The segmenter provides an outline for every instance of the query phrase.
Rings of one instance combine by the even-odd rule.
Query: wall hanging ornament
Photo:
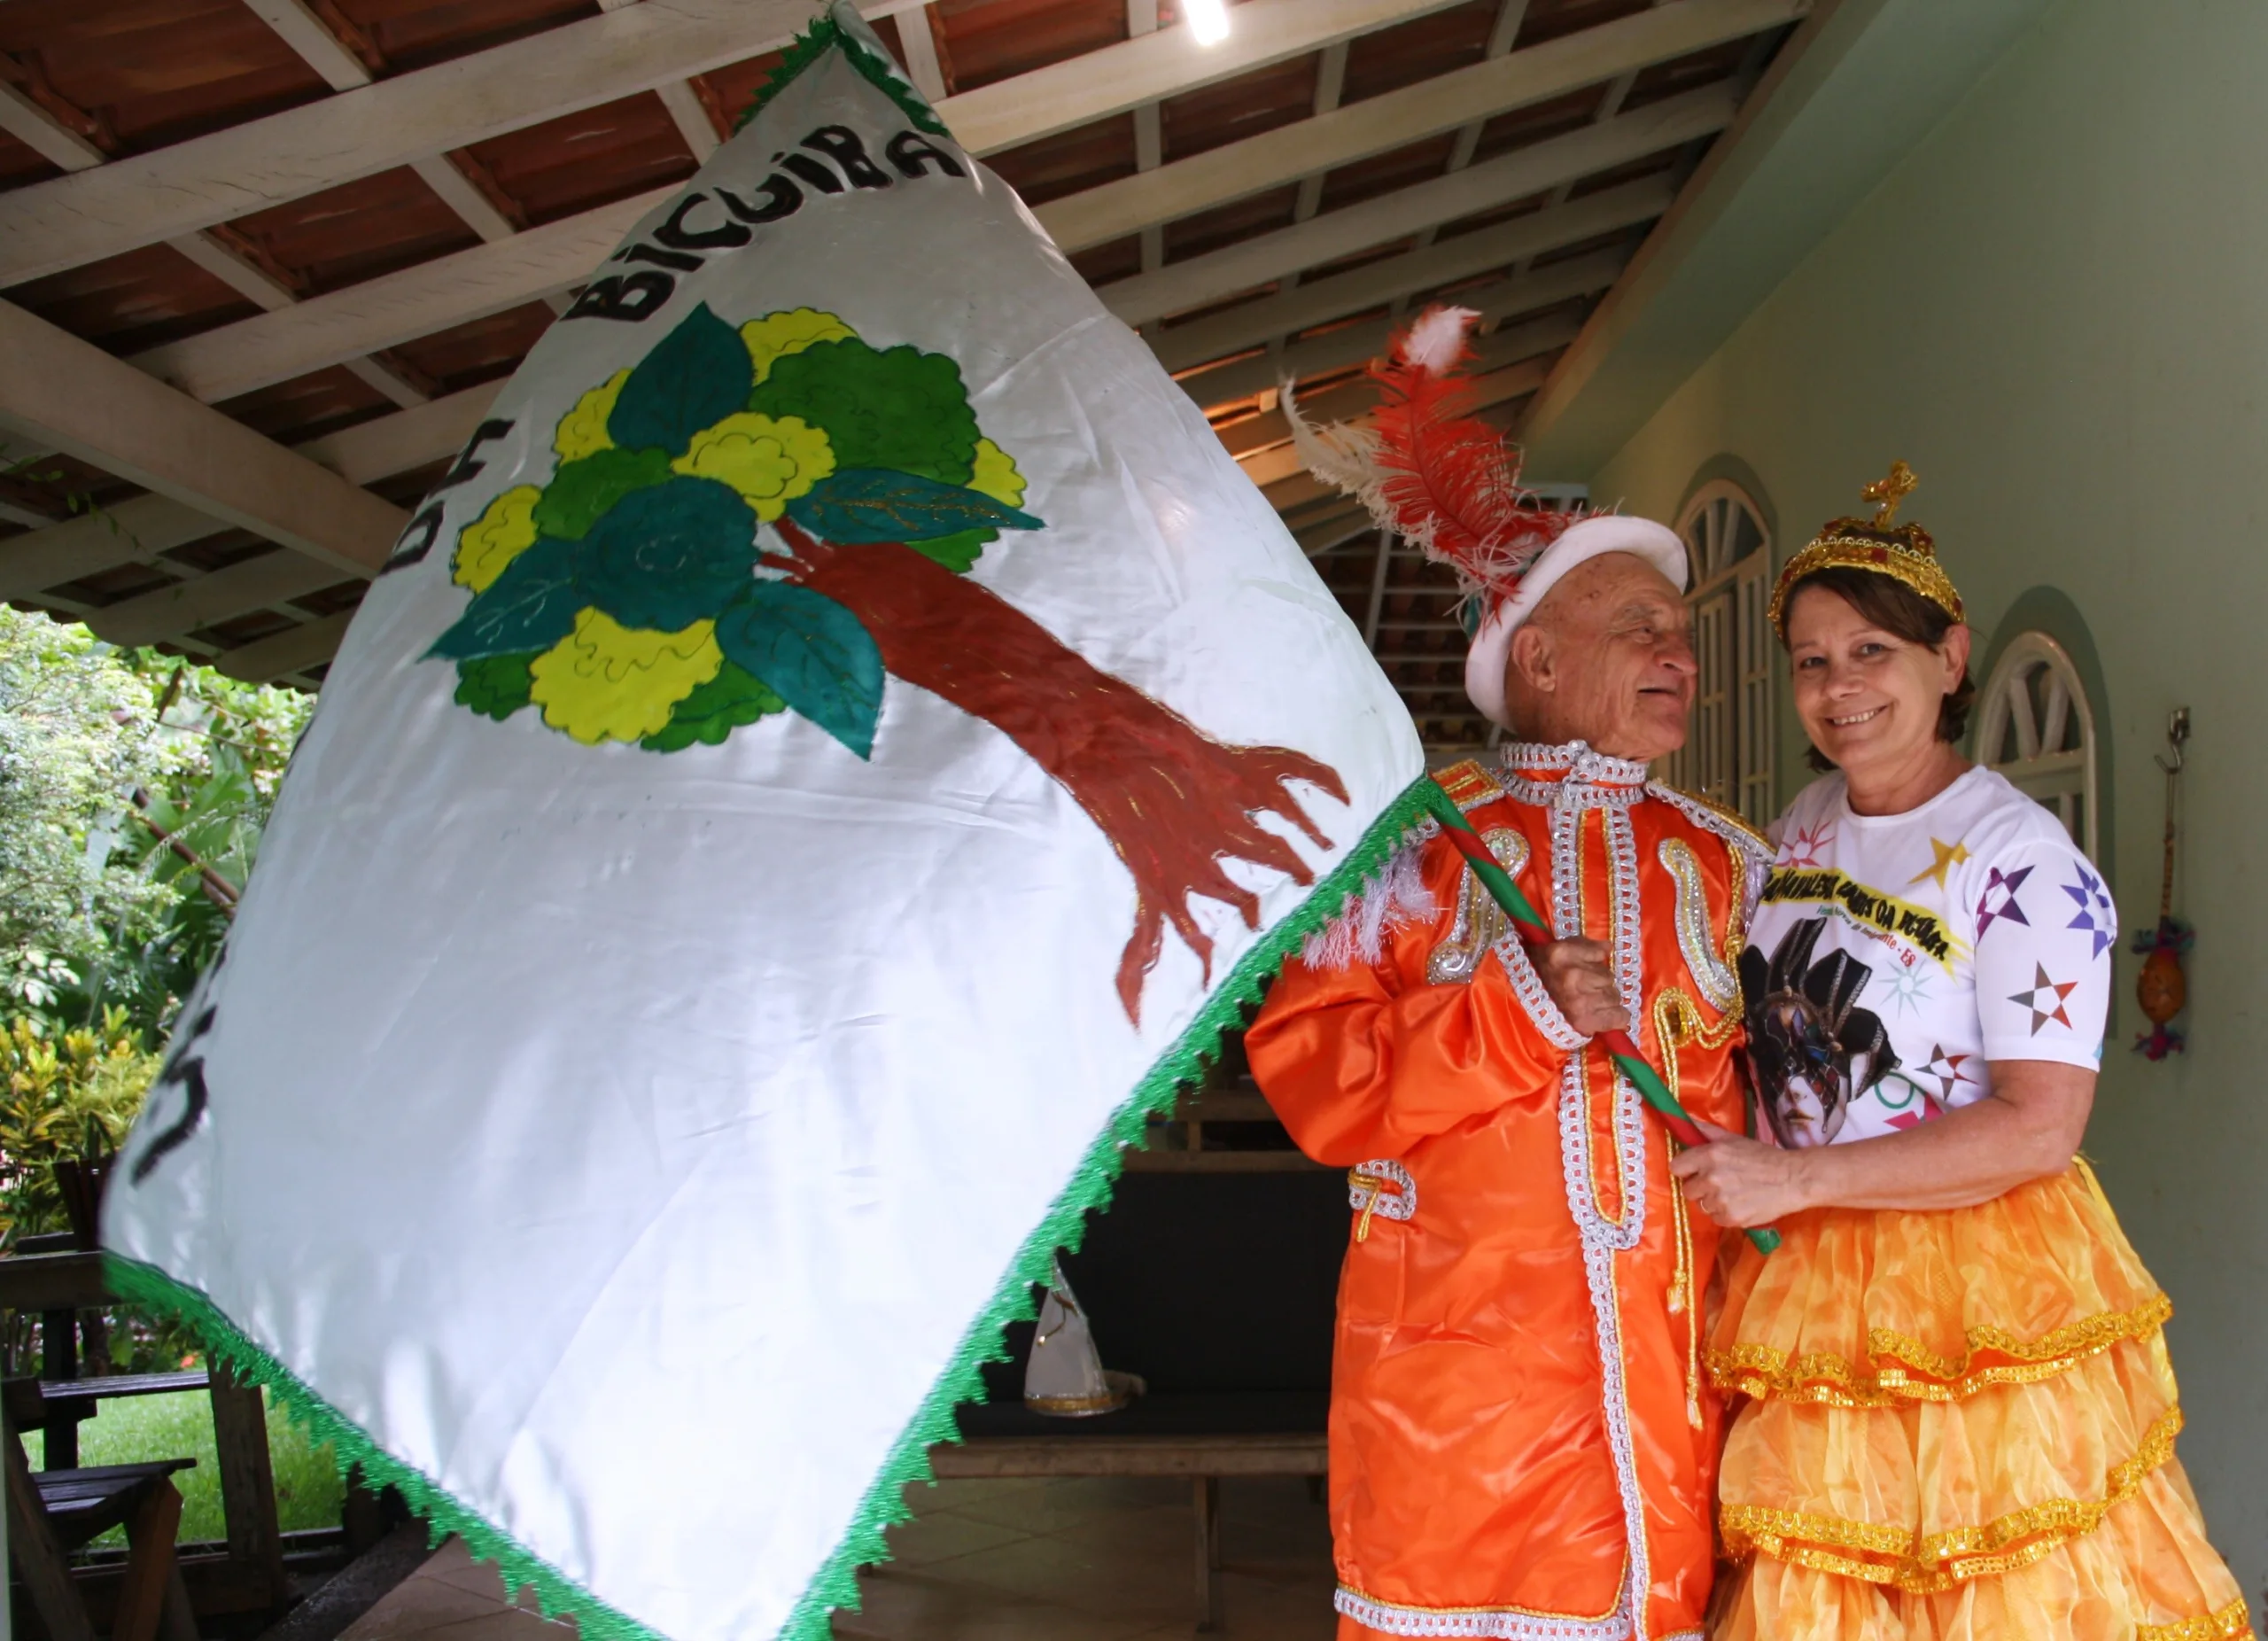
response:
[[[2186,981],[2180,960],[2194,943],[2194,929],[2171,914],[2175,867],[2179,778],[2186,764],[2184,746],[2189,734],[2188,709],[2177,709],[2170,717],[2167,733],[2171,756],[2155,759],[2167,777],[2160,915],[2154,928],[2136,932],[2132,949],[2146,959],[2137,980],[2138,1002],[2152,1030],[2139,1035],[2135,1047],[2155,1062],[2185,1047],[2183,1036],[2168,1023],[2186,1007]]]

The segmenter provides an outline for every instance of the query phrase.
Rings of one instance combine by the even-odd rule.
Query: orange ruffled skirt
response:
[[[1743,1396],[1720,1471],[1720,1535],[1738,1572],[1720,1584],[1713,1641],[2215,1641],[2252,1634],[2245,1598],[2206,1538],[2199,1510],[2172,1450],[2181,1415],[2161,1329],[2171,1306],[2141,1266],[2085,1164],[1971,1209],[1929,1213],[1824,1209],[1783,1223],[1783,1246],[1767,1259],[1743,1243],[1706,1365],[1720,1390]]]

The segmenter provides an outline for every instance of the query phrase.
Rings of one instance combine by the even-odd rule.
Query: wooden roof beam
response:
[[[324,294],[284,310],[256,315],[144,353],[134,362],[207,403],[245,393],[566,289],[587,277],[646,212],[677,191],[664,189]],[[1511,153],[1468,170],[1101,289],[1103,301],[1135,325],[1229,296],[1283,275],[1569,181],[1720,128],[1735,112],[1731,92],[1706,89]]]
[[[675,0],[667,7],[635,4],[154,151],[0,195],[0,287],[78,266],[748,58],[784,43],[811,16],[810,0]],[[993,152],[1454,4],[1456,0],[1245,0],[1230,40],[1212,48],[1197,47],[1184,27],[1162,30],[947,99],[939,110],[963,144],[977,153]],[[869,18],[913,9],[922,0],[858,0]]]
[[[1447,241],[1433,248],[1382,260],[1162,332],[1156,348],[1168,370],[1184,371],[1210,361],[1229,358],[1270,337],[1296,333],[1418,292],[1464,281],[1620,229],[1651,221],[1667,209],[1675,191],[1667,179],[1649,178],[1610,189],[1556,210],[1538,213]],[[1621,257],[1619,251],[1582,258],[1535,284],[1531,307],[1603,288],[1613,276],[1593,282],[1604,263],[1593,257]],[[1208,386],[1201,391],[1203,402],[1218,402],[1241,395]],[[1193,391],[1217,373],[1209,370],[1184,384]],[[1491,292],[1510,299],[1513,292]]]
[[[0,599],[24,596],[131,562],[158,563],[167,551],[229,527],[221,521],[168,496],[152,494],[135,497],[103,510],[0,541]],[[360,486],[444,459],[463,447],[493,401],[501,385],[486,384],[299,445],[295,451]]]
[[[1263,236],[1102,287],[1098,293],[1130,325],[1197,309],[1312,268],[1627,163],[1723,129],[1736,115],[1738,97],[1728,89],[1708,88],[1653,104],[1635,113],[1518,150],[1489,161]]]
[[[1185,216],[1456,128],[1788,22],[1807,12],[1810,0],[1676,0],[1670,4],[1341,107],[1334,106],[1299,121],[1050,203],[1037,213],[1062,248],[1070,253],[1115,239],[1145,224]]]
[[[679,191],[672,186],[439,258],[144,352],[132,362],[206,403],[224,400],[540,299],[586,281],[648,211]]]
[[[0,425],[208,515],[346,570],[376,569],[407,520],[403,510],[20,308],[0,302]]]
[[[1244,398],[1290,378],[1296,381],[1327,371],[1362,364],[1384,354],[1398,322],[1390,317],[1350,324],[1285,349],[1280,356],[1252,356],[1182,379],[1181,385],[1201,407],[1209,408]],[[1607,289],[1627,262],[1626,252],[1612,247],[1534,272],[1456,293],[1455,301],[1479,313],[1484,325]]]

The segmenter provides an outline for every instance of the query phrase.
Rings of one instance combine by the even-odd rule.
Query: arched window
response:
[[[1775,818],[1773,680],[1776,655],[1767,615],[1771,585],[1772,546],[1760,507],[1735,483],[1718,479],[1702,486],[1689,500],[1676,525],[1690,559],[1689,603],[1693,609],[1695,645],[1699,671],[1693,719],[1686,746],[1669,761],[1671,783],[1706,796],[1761,827]]]
[[[2099,860],[2096,731],[2092,709],[2076,666],[2063,648],[2046,633],[2034,630],[2017,634],[2002,651],[1983,691],[1976,743],[1977,758],[2056,813],[2070,837],[2090,859]]]

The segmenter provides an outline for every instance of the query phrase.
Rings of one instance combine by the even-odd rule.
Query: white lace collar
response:
[[[1648,765],[1597,752],[1580,739],[1562,744],[1509,742],[1499,751],[1506,789],[1523,801],[1554,807],[1627,806],[1644,798]]]

